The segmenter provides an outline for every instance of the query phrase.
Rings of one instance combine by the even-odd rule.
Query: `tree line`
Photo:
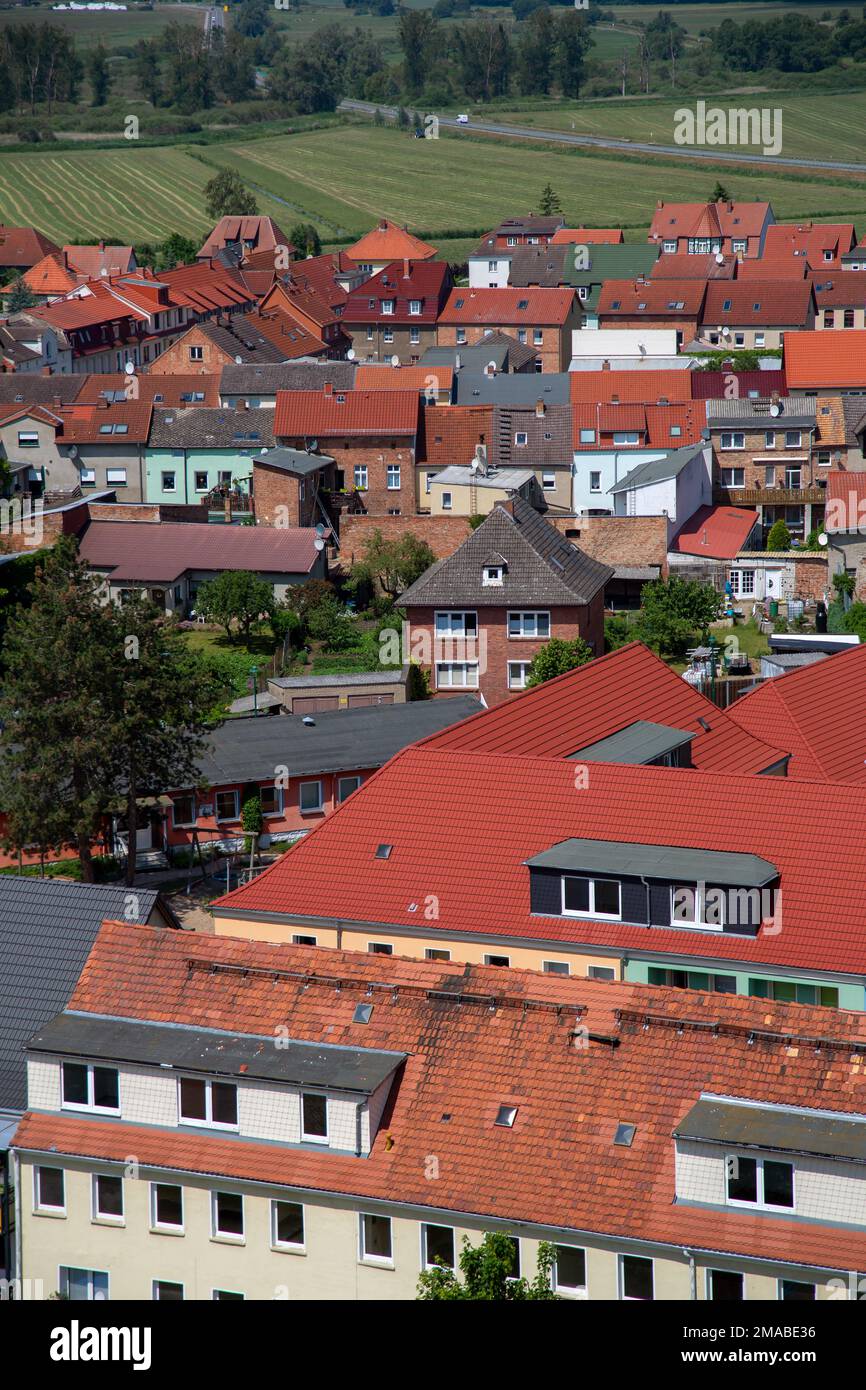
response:
[[[814,72],[837,65],[844,60],[863,61],[866,57],[866,19],[855,20],[848,11],[842,11],[832,26],[800,13],[789,13],[764,21],[750,19],[740,24],[726,18],[712,34],[712,53],[729,69],[752,72],[774,69],[783,72]]]

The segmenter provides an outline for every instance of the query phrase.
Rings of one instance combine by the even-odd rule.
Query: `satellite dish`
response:
[[[265,447],[260,450],[260,453],[262,456],[267,454],[269,450],[268,451],[268,447]]]
[[[316,523],[316,532],[319,537],[323,537],[325,533],[326,528],[322,522]]]
[[[720,265],[724,264],[725,256],[720,252],[715,253],[715,262]]]
[[[390,360],[392,367],[399,367],[400,363],[399,355],[393,354]]]
[[[347,360],[354,360],[356,356],[355,348],[350,348],[347,352]]]
[[[717,333],[721,335],[723,332],[723,326],[721,325],[717,325]]]
[[[819,543],[822,547],[828,545],[828,536],[826,532],[819,533],[818,539]]]
[[[325,547],[325,542],[321,537],[317,537],[314,543],[317,551],[322,551]]]
[[[236,365],[243,365],[243,359],[241,355],[236,355],[234,359]]]
[[[73,444],[69,447],[70,457],[75,458],[78,456],[78,449],[77,445]]]
[[[779,404],[774,402],[770,407],[770,414],[775,417],[778,417],[781,413],[781,408]]]
[[[125,371],[127,375],[134,375],[135,369],[135,364],[129,360],[125,365]]]

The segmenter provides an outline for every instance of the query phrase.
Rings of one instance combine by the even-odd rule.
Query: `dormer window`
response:
[[[582,877],[562,876],[562,913],[568,915],[589,918],[605,918],[611,920],[621,920],[621,886],[617,880]]]
[[[238,1129],[237,1088],[234,1084],[186,1077],[179,1080],[179,1115],[182,1123],[198,1126],[229,1129]]]
[[[725,893],[723,889],[710,887],[702,883],[690,885],[673,885],[671,891],[671,923],[705,927],[712,930],[720,931],[724,929],[726,915],[725,910]]]
[[[301,1098],[302,1119],[301,1130],[302,1140],[325,1145],[329,1142],[328,1130],[327,1099],[325,1095],[304,1092]]]
[[[421,315],[421,300],[415,299],[409,300],[409,311],[410,315]]]
[[[519,431],[515,433],[514,443],[518,447],[525,447],[527,444],[527,432]]]
[[[63,1109],[97,1110],[119,1114],[120,1108],[117,1069],[64,1061],[62,1065],[62,1105]]]
[[[484,587],[497,586],[503,585],[503,566],[499,565],[488,565],[483,568],[482,577],[482,583]]]
[[[727,1198],[729,1204],[764,1208],[772,1210],[789,1210],[794,1208],[794,1169],[793,1164],[775,1159],[746,1157],[738,1154],[731,1154],[726,1157]]]
[[[381,311],[383,315],[393,315],[394,311],[394,301],[390,299],[381,301]]]

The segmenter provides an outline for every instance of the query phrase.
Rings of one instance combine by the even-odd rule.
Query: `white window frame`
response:
[[[423,1272],[436,1269],[448,1269],[456,1271],[458,1266],[458,1253],[456,1233],[456,1228],[439,1222],[421,1222],[420,1227],[420,1267]],[[442,1265],[430,1261],[428,1256],[427,1233],[430,1228],[452,1231],[453,1256],[451,1265]]]
[[[386,489],[392,491],[401,489],[401,465],[397,464],[388,464],[386,470]],[[392,481],[395,474],[396,476],[396,481]]]
[[[721,484],[723,487],[736,489],[745,487],[745,467],[724,467],[720,469],[721,479]],[[737,482],[737,476],[741,478]]]
[[[457,345],[465,345],[467,340],[466,337],[466,331],[464,327],[457,327],[455,335]]]
[[[651,1257],[630,1255],[630,1257],[649,1260],[652,1286],[652,1299],[648,1300],[637,1299],[626,1295],[624,1291],[624,1260],[627,1256],[625,1251],[617,1256],[617,1270],[618,1300],[623,1301],[655,1301],[655,1260]]]
[[[601,481],[601,471],[594,470],[589,472],[589,490],[591,494],[601,493],[602,488]]]
[[[785,449],[798,449],[802,447],[802,431],[798,430],[785,430]]]
[[[119,1116],[121,1112],[120,1103],[120,1074],[118,1068],[109,1064],[85,1063],[71,1058],[67,1058],[61,1061],[60,1072],[61,1100],[61,1110],[63,1110]],[[87,1073],[87,1089],[88,1099],[86,1103],[67,1101],[64,1094],[63,1071],[64,1064],[86,1067]],[[101,1070],[116,1072],[117,1079],[118,1107],[97,1106],[94,1102],[95,1088],[94,1071],[97,1066]]]
[[[516,431],[514,438],[515,447],[526,447],[528,442],[528,436],[526,431]]]
[[[392,299],[383,299],[381,302],[381,311],[383,316],[393,316],[394,314],[395,301]]]
[[[745,449],[745,433],[738,431],[723,431],[720,436],[720,441],[719,448],[723,451],[741,451]]]
[[[622,886],[619,880],[590,875],[572,874],[561,874],[561,915],[584,919],[622,921]],[[595,885],[597,881],[616,884],[619,891],[620,911],[615,914],[601,912],[595,910]],[[566,907],[565,902],[566,890],[565,885],[569,878],[580,879],[589,883],[589,910],[583,911]]]
[[[765,439],[764,448],[767,450],[774,450],[776,447],[776,432],[773,430],[765,430]]]
[[[231,1192],[220,1189],[214,1189],[211,1193],[211,1240],[241,1245],[246,1243],[246,1217],[244,1197],[243,1193]],[[241,1221],[242,1230],[241,1234],[219,1230],[218,1222],[219,1196],[237,1197],[240,1201]]]
[[[91,1220],[93,1224],[105,1224],[115,1226],[125,1226],[125,1194],[123,1178],[120,1174],[102,1172],[91,1174]],[[100,1212],[98,1204],[98,1189],[99,1181],[106,1178],[113,1179],[120,1182],[121,1200],[121,1215]]]
[[[527,688],[527,677],[531,662],[527,661],[507,661],[506,665],[507,677],[507,685],[508,689],[517,690],[523,690]],[[512,667],[520,667],[520,678],[514,679],[512,675]]]
[[[640,431],[614,431],[612,438],[614,446],[635,446],[639,444],[640,440]]]
[[[324,809],[323,790],[323,784],[320,778],[314,780],[304,781],[299,783],[298,792],[298,807],[300,815],[312,815],[321,813]],[[313,806],[303,806],[303,793],[304,789],[309,787],[316,787],[318,791],[317,805]]]
[[[453,504],[451,491],[443,491],[442,496],[441,503],[443,511],[448,510],[452,510]]]
[[[479,685],[479,662],[454,662],[436,663],[436,689],[477,689]],[[455,668],[460,668],[467,678],[460,682],[456,682],[450,677]],[[449,679],[443,679],[443,673],[449,672]],[[474,671],[474,679],[471,678]]]
[[[161,490],[165,493],[177,493],[177,470],[171,469],[161,471]],[[166,480],[168,477],[173,479],[171,486],[167,485]]]
[[[259,798],[263,817],[278,817],[283,814],[284,802],[284,789],[275,783],[269,783],[260,787],[259,794]],[[265,810],[262,798],[263,794],[266,790],[274,792],[276,799],[276,808],[273,810]]]
[[[301,1091],[299,1097],[300,1131],[302,1142],[313,1143],[325,1147],[330,1145],[330,1114],[327,1094],[313,1089]],[[321,1135],[307,1132],[304,1123],[304,1101],[307,1096],[325,1101],[325,1134]]]
[[[543,960],[542,965],[543,973],[565,977],[571,975],[570,963],[566,961],[547,960]]]
[[[477,639],[478,633],[477,610],[458,610],[436,610],[434,614],[435,635],[437,639],[457,638],[468,639]],[[439,621],[448,619],[448,629]],[[471,619],[471,623],[467,624],[467,619]],[[459,621],[455,627],[455,619]]]
[[[298,1254],[306,1254],[307,1215],[304,1203],[282,1199],[272,1198],[270,1204],[271,1242],[271,1249],[280,1252]],[[278,1216],[277,1209],[279,1205],[288,1205],[300,1208],[303,1233],[303,1238],[301,1243],[281,1241],[278,1236]]]
[[[80,482],[82,486],[96,486],[96,472],[95,468],[90,468],[82,466],[80,470]]]
[[[232,1124],[213,1119],[213,1085],[218,1084],[233,1087],[235,1092],[235,1109],[239,1117],[239,1088],[235,1082],[221,1079],[201,1077],[189,1074],[177,1077],[178,1125],[232,1132],[239,1132],[239,1118]],[[189,1117],[182,1113],[182,1093],[181,1086],[183,1081],[197,1082],[205,1086],[205,1107],[206,1115],[204,1119]]]
[[[19,448],[39,447],[40,441],[38,431],[19,431],[17,437]]]
[[[503,583],[503,566],[499,565],[489,565],[483,567],[482,574],[482,587],[501,587]]]
[[[583,444],[586,443],[595,443],[596,439],[596,430],[589,428],[580,428],[579,435],[579,442]]]
[[[584,1271],[585,1281],[583,1285],[561,1285],[558,1276],[558,1263],[554,1257],[553,1276],[552,1285],[555,1292],[567,1298],[578,1299],[588,1299],[588,1264],[586,1248],[581,1246],[570,1246],[562,1242],[555,1242],[555,1248],[560,1247],[582,1252],[584,1260]]]
[[[679,926],[715,932],[723,932],[726,921],[726,905],[724,892],[721,888],[708,887],[705,883],[693,885],[686,883],[671,884],[670,893],[671,926],[675,927]],[[674,898],[677,893],[686,890],[693,894],[692,901],[694,912],[692,917],[675,916]],[[721,894],[721,919],[718,923],[705,921],[708,891]]]
[[[555,472],[549,471],[542,471],[542,487],[544,491],[555,490],[557,481]]]
[[[496,952],[494,953],[484,953],[484,965],[493,968],[510,968],[511,962],[510,956],[503,953]]]
[[[796,1215],[797,1205],[797,1174],[795,1164],[786,1159],[776,1156],[725,1151],[725,1205],[736,1209],[753,1211],[760,1210],[791,1215]],[[764,1199],[764,1162],[771,1162],[791,1168],[792,1202],[790,1206],[767,1203]],[[756,1162],[756,1186],[757,1196],[755,1202],[730,1197],[728,1187],[729,1177],[728,1166],[731,1159],[746,1159]]]
[[[669,254],[675,254],[677,250],[677,240],[667,240],[663,242],[663,252]]]
[[[106,486],[127,486],[127,472],[126,468],[107,468],[106,473]]]
[[[66,1190],[65,1169],[58,1164],[36,1164],[33,1170],[33,1212],[40,1215],[67,1216],[66,1200],[67,1195]],[[43,1202],[41,1198],[41,1187],[40,1176],[43,1171],[60,1172],[63,1192],[61,1205]]]
[[[360,775],[355,774],[339,777],[337,781],[337,804],[342,804],[361,784],[361,779]],[[347,791],[343,791],[344,784],[350,782],[355,784]]]
[[[746,1301],[746,1283],[744,1271],[734,1270],[725,1270],[707,1266],[704,1272],[704,1296],[706,1302],[715,1301],[712,1297],[712,1274],[731,1274],[739,1276],[742,1281],[742,1287],[743,1297],[741,1301]]]
[[[209,475],[208,470],[200,469],[202,470],[194,470],[194,491],[198,494],[209,492]],[[200,485],[198,480],[200,476],[204,478],[204,486]]]
[[[355,464],[353,467],[353,479],[355,490],[366,490],[368,487],[368,466],[364,464]]]
[[[419,316],[422,311],[422,303],[420,299],[410,299],[409,304],[409,314],[413,316]]]
[[[732,592],[735,597],[754,597],[756,573],[754,569],[730,570],[730,580]]]
[[[157,1233],[165,1233],[179,1235],[185,1234],[185,1204],[184,1189],[182,1184],[151,1181],[150,1186],[149,1201],[150,1231]],[[158,1220],[157,1197],[157,1191],[158,1187],[174,1187],[180,1191],[181,1221],[179,1225],[162,1222]]]
[[[538,346],[543,346],[544,338],[543,338],[543,329],[533,329],[533,345]]]
[[[507,634],[508,640],[549,640],[551,633],[550,610],[510,610],[507,615]],[[547,632],[538,631],[540,618],[546,619]],[[518,619],[521,631],[517,632],[512,632],[512,623],[513,619]],[[527,630],[528,627],[535,630]]]
[[[361,1211],[359,1215],[359,1227],[358,1231],[359,1241],[359,1262],[363,1264],[383,1268],[394,1268],[394,1238],[392,1218],[381,1213],[367,1212]],[[387,1256],[366,1253],[365,1245],[365,1221],[367,1217],[383,1220],[389,1223],[391,1253]]]
[[[215,792],[214,797],[214,817],[217,823],[230,823],[239,820],[239,792],[235,790],[230,791],[220,790]],[[232,815],[228,816],[220,815],[218,811],[219,798],[222,796],[232,796],[234,800],[234,810]]]
[[[188,349],[190,361],[203,361],[203,346],[199,345],[190,345]]]

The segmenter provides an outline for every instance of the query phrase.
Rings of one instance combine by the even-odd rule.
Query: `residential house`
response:
[[[845,330],[866,328],[866,270],[857,271],[838,269],[829,277],[826,271],[817,271],[811,277],[815,293],[816,311],[814,326],[817,330],[828,329]]]
[[[749,259],[762,256],[769,227],[776,221],[770,203],[720,200],[714,203],[672,203],[658,200],[647,239],[659,245],[662,254],[714,255],[720,254]]]
[[[407,259],[414,261],[432,260],[437,255],[436,248],[410,233],[405,226],[401,227],[388,219],[381,218],[376,227],[346,249],[344,253],[345,260],[367,276],[374,276],[391,264]]]
[[[531,214],[526,216],[506,219],[482,240],[482,245],[489,244],[491,249],[505,249],[529,246],[545,246],[551,243],[555,234],[564,227],[564,218],[561,214],[553,215]]]
[[[12,271],[22,274],[48,254],[57,253],[59,249],[50,239],[33,227],[16,227],[0,223],[0,271]]]
[[[222,366],[220,377],[220,404],[232,408],[242,404],[250,409],[274,408],[278,391],[283,390],[322,390],[325,381],[329,381],[337,391],[351,390],[355,383],[356,367],[352,361],[336,362],[322,358],[316,360],[304,358],[296,361],[277,364],[257,363],[238,364],[233,361]]]
[[[572,288],[540,288],[468,289],[454,288],[440,316],[437,327],[437,344],[448,347],[474,346],[481,343],[487,332],[498,329],[535,350],[535,365],[538,372],[567,371],[571,353],[571,335],[581,324],[580,303]]]
[[[532,405],[502,403],[495,405],[491,443],[487,457],[492,468],[501,471],[513,468],[531,471],[538,488],[525,494],[528,501],[538,494],[541,509],[570,513],[572,504],[573,455],[571,409],[567,403],[550,403],[540,394]]]
[[[124,371],[128,362],[136,366],[144,362],[143,342],[149,331],[150,315],[118,298],[102,283],[84,287],[88,292],[42,306],[37,317],[56,334],[62,334],[70,349],[70,370],[75,373]]]
[[[492,359],[480,372],[461,365],[455,380],[455,398],[459,405],[496,405],[526,408],[533,407],[539,399],[547,406],[567,404],[569,399],[570,377],[568,372],[528,372],[510,373],[498,372]]]
[[[416,508],[415,463],[421,400],[414,391],[337,391],[328,380],[322,390],[278,391],[273,427],[274,437],[280,444],[306,452],[320,451],[335,459],[335,488],[353,495],[354,504],[361,510],[377,515],[414,515]]]
[[[787,395],[787,384],[784,371],[776,368],[753,371],[735,371],[731,361],[731,370],[694,370],[689,373],[693,399],[697,401],[729,397],[758,399],[770,397],[775,393],[779,395]]]
[[[401,606],[407,612],[409,650],[429,672],[433,692],[439,696],[460,688],[479,690],[485,703],[492,706],[525,687],[531,660],[550,638],[583,639],[595,653],[603,650],[604,586],[613,570],[587,557],[518,496],[499,504],[451,556],[436,563],[401,595]]]
[[[663,255],[658,254],[658,246],[653,244],[647,249],[655,253],[647,275],[654,279],[665,280],[693,279],[707,281],[715,279],[728,280],[741,277],[743,273],[742,267],[751,268],[752,263],[740,262],[735,256],[726,256],[720,253],[703,256],[678,253]],[[756,266],[764,263],[755,261]]]
[[[215,495],[224,490],[242,493],[248,498],[250,493],[254,458],[274,445],[273,412],[251,411],[239,407],[234,410],[196,406],[179,409],[155,407],[145,455],[145,500],[152,502],[176,502],[184,504],[213,501]]]
[[[609,489],[615,516],[662,516],[666,519],[669,544],[680,528],[700,509],[710,505],[712,493],[712,453],[708,443],[697,443],[666,452],[660,458],[637,465]]]
[[[454,281],[447,263],[432,260],[411,262],[408,258],[388,265],[348,296],[343,315],[345,330],[351,337],[356,359],[368,362],[391,362],[395,359],[402,365],[416,365],[425,351],[436,344],[436,326]]]
[[[749,600],[754,592],[754,573],[736,567],[725,573],[723,569],[725,562],[733,562],[741,551],[758,549],[764,539],[758,511],[715,504],[704,504],[680,528],[670,544],[668,560],[672,573],[688,571],[691,578],[697,566],[701,566],[706,573],[693,575],[721,587],[723,581],[731,584],[731,591],[737,600]]]
[[[28,270],[22,278],[30,291],[42,302],[49,302],[56,298],[63,298],[87,281],[128,274],[138,268],[133,246],[108,246],[103,242],[89,246],[65,245],[57,252],[49,253]]]
[[[274,365],[296,358],[307,358],[327,355],[324,344],[285,316],[268,316],[257,314],[237,315],[228,320],[220,318],[194,324],[148,368],[151,373],[163,375],[196,372],[213,375],[229,365]]]
[[[122,400],[111,404],[103,396],[97,403],[63,403],[58,395],[50,405],[13,405],[0,408],[0,441],[14,476],[20,475],[20,491],[55,502],[68,501],[87,490],[117,490],[124,501],[139,502],[143,497],[143,462],[153,408],[146,401]]]
[[[102,927],[69,1004],[27,1043],[28,1113],[15,1135],[12,1158],[22,1200],[17,1245],[20,1273],[69,1300],[233,1300],[415,1300],[422,1270],[457,1267],[464,1240],[476,1247],[490,1230],[508,1239],[514,1276],[536,1277],[542,1240],[553,1246],[552,1286],[562,1300],[856,1300],[865,1252],[858,1160],[864,1119],[858,1067],[847,1063],[865,1044],[862,1017],[771,1001],[714,997],[710,1026],[695,1025],[696,1000],[653,988],[449,963],[392,960],[385,982],[374,932],[369,953],[172,934],[110,921]],[[373,862],[382,899],[390,907],[400,867],[381,857]],[[600,1201],[600,1172],[616,1172]],[[431,903],[411,900],[419,917]],[[347,806],[330,824],[348,823]],[[525,834],[519,814],[510,833]]]
[[[774,224],[767,228],[761,260],[767,271],[767,278],[775,278],[777,271],[783,271],[791,265],[798,269],[804,262],[808,272],[843,269],[844,259],[856,250],[856,234],[854,225],[847,223],[817,223],[807,222],[798,225]]]
[[[446,347],[439,345],[427,349],[422,356],[420,363],[422,367],[442,365],[450,365],[456,373],[465,372],[475,375],[491,368],[497,373],[529,375],[535,373],[535,352],[531,346],[522,344],[508,334],[496,331],[485,335],[477,346]]]
[[[296,254],[296,250],[286,235],[270,216],[225,216],[219,220],[197,254],[197,261],[208,263],[227,252],[230,264],[237,264],[253,253],[262,252],[274,253],[283,252],[290,258]]]
[[[492,288],[538,286],[557,287],[572,282],[569,273],[575,261],[574,249],[568,246],[534,245],[521,245],[509,250],[496,249],[492,237],[482,240],[467,260],[469,287],[474,288]]]
[[[445,410],[424,404],[421,413],[421,427],[417,455],[417,502],[419,511],[429,510],[432,481],[436,474],[454,465],[468,467],[479,454],[479,449],[486,452],[492,449],[493,435],[493,408],[488,405],[469,406],[455,405]]]
[[[815,323],[815,294],[810,281],[749,281],[743,282],[711,282],[707,284],[699,335],[702,342],[735,349],[779,349],[787,334],[814,329]]]
[[[306,527],[324,524],[330,527],[333,519],[327,509],[335,488],[335,461],[330,456],[287,448],[266,448],[252,459],[251,493],[255,518],[258,525]]]
[[[700,443],[706,423],[704,402],[681,402],[670,404],[645,405],[621,400],[616,402],[577,403],[572,410],[574,460],[573,483],[573,511],[581,516],[614,513],[611,490],[639,465],[661,459],[671,451]]]
[[[706,401],[707,425],[714,451],[714,500],[730,505],[757,507],[765,537],[776,520],[784,520],[792,534],[802,540],[823,523],[827,471],[832,465],[837,439],[844,443],[844,421],[840,399],[819,401],[802,395],[764,399],[726,399]]]
[[[488,515],[498,503],[506,503],[516,497],[537,510],[544,510],[546,506],[540,484],[533,470],[529,468],[489,466],[483,451],[484,446],[479,445],[477,455],[468,466],[452,465],[431,476],[428,497],[431,516],[455,516],[474,517]]]
[[[604,329],[596,327],[577,330],[572,333],[572,358],[569,371],[586,370],[672,370],[691,371],[696,360],[680,353],[676,328],[657,329],[649,328],[633,330],[624,328]]]
[[[24,1046],[34,1030],[45,1025],[67,1005],[103,920],[123,917],[127,922],[166,928],[178,927],[177,919],[155,889],[139,889],[132,896],[123,885],[90,885],[64,880],[3,874],[0,878],[0,939],[4,968],[0,975],[0,1014],[4,1023],[0,1038],[0,1265],[9,1279],[21,1274],[16,1265],[15,1189],[8,1160],[13,1133],[27,1106],[27,1079]]]
[[[9,316],[0,326],[0,381],[7,372],[18,377],[25,375],[31,378],[37,375],[60,375],[72,372],[72,350],[70,342],[64,331],[48,324],[31,312],[22,312]]]
[[[674,330],[678,348],[695,338],[701,318],[707,286],[703,280],[662,280],[639,277],[634,280],[606,280],[599,293],[597,309],[597,320],[599,329]]]
[[[320,275],[309,278],[302,269],[294,270],[279,277],[260,301],[260,308],[263,316],[274,314],[302,330],[306,335],[323,343],[329,359],[339,360],[345,357],[352,340],[343,327],[343,320],[349,295],[333,276]],[[305,269],[308,263],[302,261],[301,266]]]
[[[570,245],[580,244],[595,245],[615,245],[624,243],[624,235],[621,228],[606,229],[581,227],[577,228],[560,227],[554,233],[551,239],[551,245],[565,244]]]
[[[693,399],[693,382],[695,377],[703,374],[667,369],[654,370],[648,365],[645,369],[615,370],[611,369],[574,371],[568,374],[570,399],[575,405],[628,403],[650,405],[685,404]]]
[[[194,605],[199,585],[227,570],[250,570],[272,585],[275,599],[282,600],[288,588],[311,579],[327,577],[324,543],[313,528],[221,526],[191,522],[127,521],[91,521],[80,538],[80,555],[93,573],[102,578],[105,601],[122,604],[133,590],[141,592],[165,612],[187,616]]]
[[[192,405],[215,407],[220,404],[219,375],[202,373],[172,374],[124,373],[94,374],[73,378],[79,384],[75,399],[78,404],[97,404],[101,398],[113,403],[127,401],[140,401],[156,406],[179,408]]]
[[[658,259],[658,249],[653,246],[630,243],[569,246],[568,283],[575,287],[584,314],[584,323],[587,328],[599,328],[598,307],[601,290],[607,280],[635,280],[649,277]]]
[[[284,715],[234,718],[215,728],[208,736],[208,747],[198,763],[198,776],[195,788],[169,789],[171,806],[166,808],[162,842],[170,849],[217,842],[226,847],[243,849],[242,806],[252,795],[258,796],[264,817],[260,848],[295,839],[317,827],[328,813],[340,806],[372,773],[407,746],[478,712],[482,708],[476,696],[457,695],[445,700],[425,700],[330,709]]]

